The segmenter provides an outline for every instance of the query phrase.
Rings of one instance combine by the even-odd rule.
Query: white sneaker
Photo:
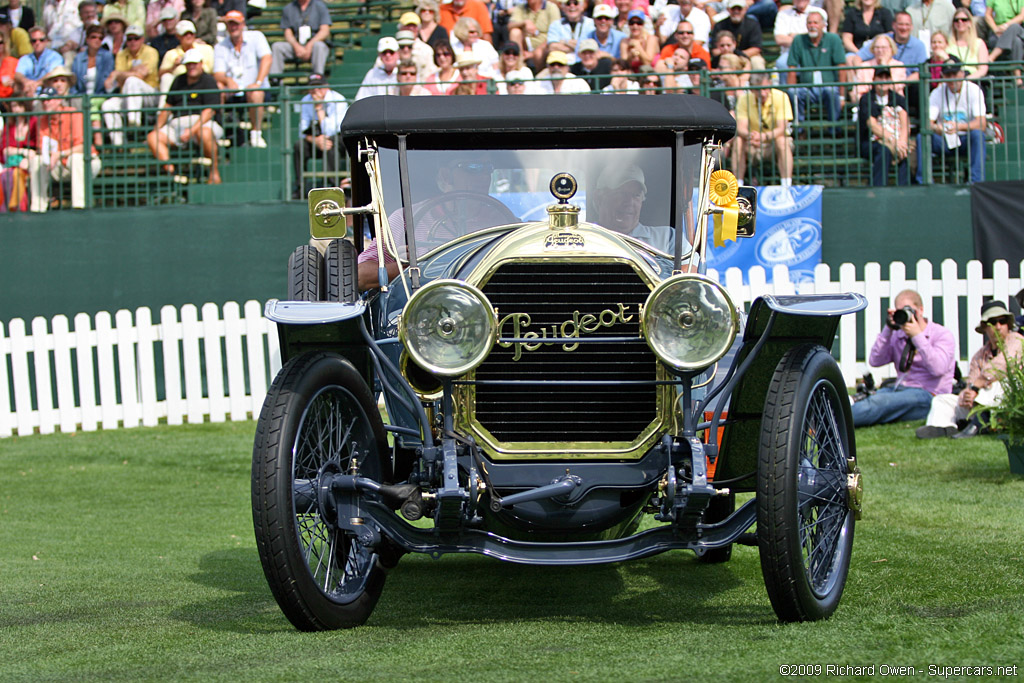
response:
[[[267,144],[262,134],[262,131],[250,131],[250,145],[257,148],[266,148]]]

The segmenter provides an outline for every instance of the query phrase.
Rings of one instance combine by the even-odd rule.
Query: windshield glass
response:
[[[667,148],[654,148],[486,150],[408,150],[413,222],[418,256],[462,236],[489,227],[548,219],[545,209],[555,201],[547,187],[556,173],[569,172],[577,179],[579,190],[571,202],[581,207],[580,221],[590,221],[641,240],[670,254],[674,246],[674,232],[671,227],[672,151]],[[393,149],[379,149],[386,211],[400,254],[408,253],[398,169],[398,152]],[[700,145],[687,146],[680,167],[687,187],[684,196],[690,196],[699,169]],[[692,232],[692,219],[687,211],[686,245]]]

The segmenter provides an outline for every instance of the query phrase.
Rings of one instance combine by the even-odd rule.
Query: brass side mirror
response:
[[[311,237],[315,239],[333,239],[346,237],[348,230],[346,215],[346,202],[345,192],[340,188],[320,188],[311,190],[308,195],[308,202],[310,229]]]

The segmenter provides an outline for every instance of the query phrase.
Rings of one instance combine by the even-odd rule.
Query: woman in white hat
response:
[[[985,335],[986,341],[982,347],[971,359],[967,387],[958,394],[940,394],[933,397],[926,423],[916,431],[918,438],[933,438],[947,436],[954,438],[968,438],[977,435],[983,426],[975,416],[961,431],[957,432],[957,423],[967,419],[968,414],[976,406],[996,406],[1001,400],[1003,392],[999,380],[1006,370],[1006,357],[1019,357],[1024,349],[1024,337],[1015,330],[1015,319],[1002,301],[989,301],[982,306],[981,320],[975,331]]]

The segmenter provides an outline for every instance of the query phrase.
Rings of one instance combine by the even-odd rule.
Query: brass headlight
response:
[[[457,280],[438,280],[428,284],[413,294],[404,310],[399,328],[399,337],[412,359],[422,368],[441,376],[457,377],[473,370],[486,358],[497,338],[497,314],[484,295],[477,288]]]
[[[725,355],[733,343],[738,330],[738,314],[727,293],[721,285],[703,276],[692,274],[681,274],[664,281],[651,292],[645,305],[641,321],[643,333],[649,346],[661,361],[678,371],[693,371],[705,368]]]

